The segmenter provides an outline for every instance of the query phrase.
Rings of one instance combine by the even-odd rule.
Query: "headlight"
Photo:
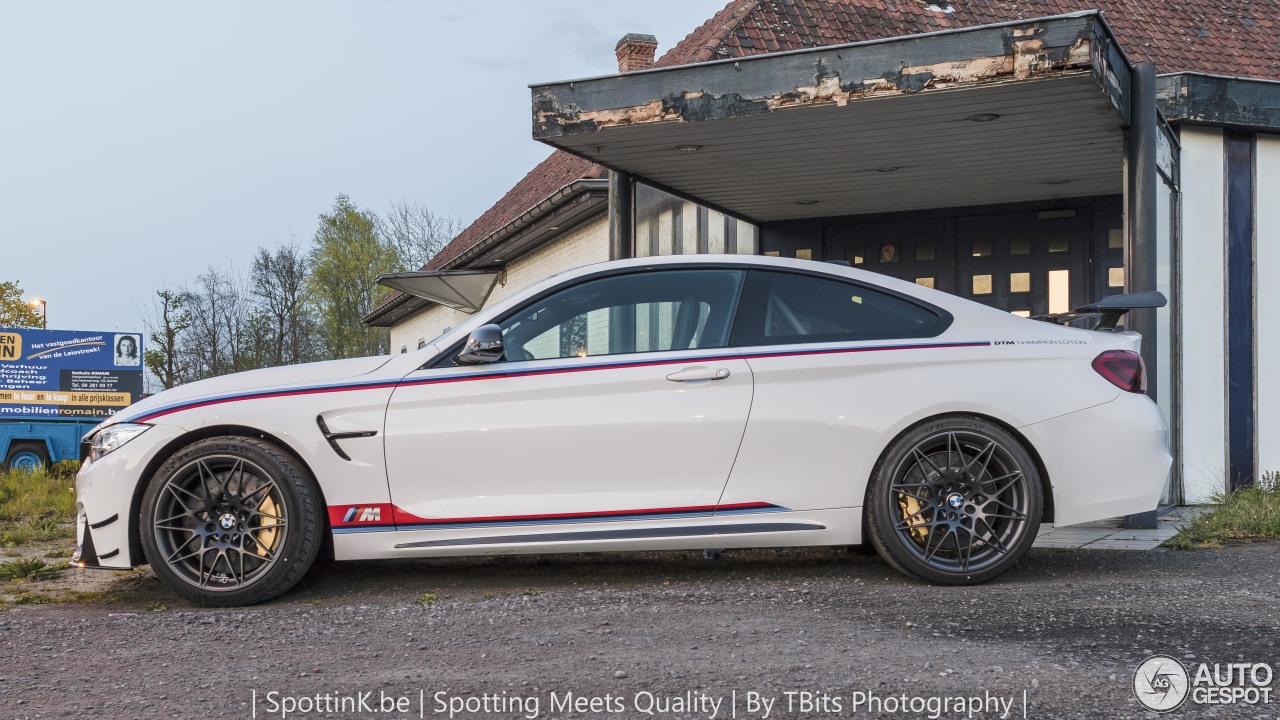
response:
[[[103,429],[93,436],[90,454],[90,462],[95,461],[115,450],[149,429],[151,425],[128,423],[120,423]]]

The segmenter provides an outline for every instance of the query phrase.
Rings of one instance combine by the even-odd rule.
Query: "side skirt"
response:
[[[815,523],[759,523],[728,526],[712,525],[666,528],[613,529],[526,535],[488,536],[442,540],[431,540],[397,544],[396,549],[470,545],[481,545],[538,542],[564,542],[598,540],[618,540],[669,537],[711,537],[730,534],[765,533],[825,530],[826,526]]]
[[[429,529],[358,533],[337,533],[333,535],[336,560],[345,560],[482,555],[539,554],[623,551],[682,550],[765,547],[852,545],[861,543],[861,508],[841,508],[828,510],[775,512],[764,515],[730,515],[716,518],[670,519],[607,522],[547,524],[504,527]]]

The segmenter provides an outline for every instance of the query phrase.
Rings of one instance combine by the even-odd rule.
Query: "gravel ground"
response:
[[[274,603],[247,609],[211,610],[187,606],[143,572],[115,585],[107,603],[17,606],[0,613],[0,718],[230,717],[281,717],[287,698],[371,694],[367,703],[378,710],[381,695],[406,698],[406,712],[298,712],[288,717],[419,717],[446,717],[434,700],[479,703],[453,717],[727,718],[734,699],[738,717],[764,717],[763,709],[746,705],[749,692],[775,701],[767,717],[929,717],[852,705],[857,693],[884,698],[940,696],[995,697],[1012,702],[1008,716],[1030,718],[1155,718],[1137,703],[1130,686],[1139,661],[1156,652],[1195,662],[1276,662],[1280,637],[1280,543],[1262,543],[1213,551],[1179,552],[1032,551],[1015,570],[991,584],[966,588],[931,587],[901,578],[873,556],[833,549],[727,552],[716,562],[692,553],[647,553],[388,563],[332,563],[316,568],[293,593]],[[1253,707],[1183,707],[1172,716],[1264,718],[1280,717],[1280,702]],[[551,704],[553,696],[599,703],[576,711]],[[485,694],[504,700],[493,712],[484,711]]]

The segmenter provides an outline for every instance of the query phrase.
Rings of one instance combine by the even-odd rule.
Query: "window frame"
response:
[[[587,283],[607,278],[679,270],[724,270],[740,272],[743,276],[733,297],[727,320],[728,334],[725,345],[715,348],[692,348],[676,350],[613,353],[588,356],[592,358],[615,357],[625,355],[683,352],[698,352],[710,350],[729,350],[733,348],[733,335],[743,294],[750,272],[756,268],[750,264],[690,262],[686,263],[670,263],[603,270],[578,277],[571,282],[555,286],[533,296],[516,308],[489,319],[485,324],[501,324],[552,296]],[[462,338],[419,369],[432,369],[456,367],[453,361],[463,348],[467,338]],[[501,363],[518,362],[542,362],[563,361],[568,358],[559,357],[524,361],[502,360]]]

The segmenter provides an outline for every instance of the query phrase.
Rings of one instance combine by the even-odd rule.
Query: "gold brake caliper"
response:
[[[275,550],[275,546],[279,539],[280,532],[275,526],[279,523],[275,518],[280,516],[275,500],[268,495],[258,509],[261,514],[259,520],[262,529],[257,531],[254,540],[263,551],[254,551],[254,554],[266,559],[268,553]]]
[[[914,497],[899,493],[898,501],[903,518],[907,523],[913,536],[918,540],[922,540],[926,538],[929,532],[918,501]]]

